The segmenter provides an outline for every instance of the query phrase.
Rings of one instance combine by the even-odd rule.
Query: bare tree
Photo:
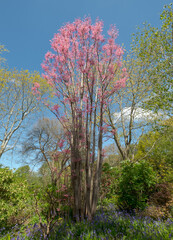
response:
[[[116,145],[113,143],[110,144],[105,146],[104,149],[104,163],[108,163],[111,167],[118,167],[122,158],[122,157],[119,152]]]
[[[65,138],[63,129],[57,119],[42,118],[34,125],[32,129],[29,133],[22,145],[22,154],[29,157],[29,163],[40,164],[44,165],[46,164],[50,172],[51,178],[52,183],[56,185],[57,181],[62,173],[69,164],[69,153],[68,149],[69,147]]]

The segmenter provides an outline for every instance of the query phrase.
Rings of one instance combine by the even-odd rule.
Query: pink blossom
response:
[[[118,47],[116,51],[117,52],[115,52],[118,57],[122,56],[124,52],[122,48],[120,47]]]
[[[58,111],[58,110],[60,106],[57,104],[53,106],[52,110]]]
[[[61,139],[60,142],[56,143],[58,144],[59,148],[63,148],[65,140],[63,139]]]
[[[49,67],[44,63],[42,63],[41,66],[44,71],[48,71],[49,69]]]
[[[37,82],[35,82],[34,85],[35,88],[40,88],[40,84]]]
[[[50,61],[48,60],[54,58],[54,54],[50,53],[52,52],[47,52],[45,55],[45,56],[46,61]]]
[[[116,134],[117,130],[116,132],[116,129],[112,129],[111,132],[113,135]]]
[[[122,88],[123,88],[127,87],[126,86],[127,77],[123,77],[125,78],[121,79],[122,85],[121,84]]]
[[[125,67],[122,70],[122,74],[113,87],[116,71],[119,73],[121,69],[121,62],[123,53],[123,49],[115,43],[118,31],[113,25],[108,32],[109,36],[107,41],[103,35],[103,22],[97,19],[95,24],[91,24],[91,18],[85,18],[84,20],[78,19],[72,23],[68,23],[61,28],[54,36],[51,42],[52,52],[48,52],[42,65],[45,74],[43,76],[47,82],[52,88],[54,95],[52,99],[53,104],[51,109],[63,126],[65,134],[64,138],[57,142],[58,151],[54,157],[57,162],[62,158],[65,163],[70,157],[72,169],[72,177],[78,176],[79,173],[76,166],[88,155],[91,162],[97,154],[94,150],[93,143],[98,146],[97,140],[99,132],[108,132],[108,128],[105,124],[99,128],[99,123],[104,117],[107,104],[114,98],[114,94],[117,89],[124,87],[127,76]],[[37,95],[40,86],[35,83],[32,90]],[[83,154],[75,154],[79,151],[74,151],[74,158],[72,150],[77,148]],[[59,191],[63,192],[67,189],[64,184]],[[67,142],[67,140],[71,150],[66,149]],[[68,194],[64,194],[64,199],[68,198]],[[85,169],[80,169],[81,175]],[[103,106],[103,116],[101,109]],[[55,173],[60,177],[61,174]],[[94,124],[95,120],[96,118],[96,126]],[[72,158],[69,154],[72,153]]]
[[[65,149],[62,151],[66,154],[69,154],[71,151],[69,149]]]
[[[108,36],[109,34],[112,38],[116,39],[114,38],[117,38],[118,34],[118,30],[117,30],[115,25],[111,25],[110,29],[108,31]]]

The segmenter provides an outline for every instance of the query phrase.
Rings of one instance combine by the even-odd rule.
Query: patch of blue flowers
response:
[[[56,240],[65,240],[76,239],[87,240],[91,239],[96,240],[98,239],[103,240],[125,240],[123,239],[131,240],[129,239],[136,240],[168,240],[173,239],[173,219],[167,219],[166,221],[160,220],[154,220],[148,217],[138,217],[133,214],[131,214],[111,209],[112,210],[106,211],[100,210],[96,215],[92,221],[86,220],[76,223],[72,221],[67,222],[63,221],[57,224],[48,236],[44,239],[42,231],[37,223],[31,226],[27,226],[26,228],[18,229],[14,227],[10,232],[3,236],[1,235],[0,239],[5,240],[24,240],[22,239],[31,240],[45,239]],[[1,232],[3,231],[1,228]]]

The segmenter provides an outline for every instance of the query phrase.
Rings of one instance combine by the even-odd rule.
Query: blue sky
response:
[[[25,69],[32,71],[36,70],[41,72],[41,64],[44,58],[45,53],[50,49],[50,41],[61,26],[67,22],[71,22],[80,17],[91,16],[93,23],[98,16],[104,23],[104,31],[105,35],[111,24],[115,24],[119,30],[119,35],[117,42],[124,45],[127,50],[130,48],[131,34],[135,32],[137,26],[141,26],[146,21],[153,26],[159,26],[160,22],[159,18],[164,5],[171,3],[171,0],[84,0],[26,0],[0,0],[0,44],[3,44],[10,52],[4,55],[10,68]],[[14,155],[13,162],[7,164],[14,168],[20,165],[15,164],[15,157]]]
[[[170,3],[170,0],[0,0],[0,43],[6,46],[10,52],[5,55],[10,68],[25,69],[32,71],[36,70],[41,71],[40,65],[44,58],[45,52],[50,49],[50,44],[49,40],[51,40],[53,36],[62,25],[67,22],[72,22],[75,18],[87,16],[90,16],[94,22],[97,17],[104,21],[104,31],[106,32],[111,24],[115,24],[119,30],[118,44],[124,43],[126,49],[129,49],[130,44],[131,34],[135,32],[137,26],[141,26],[146,21],[155,26],[159,26],[160,22],[159,17],[164,5]]]

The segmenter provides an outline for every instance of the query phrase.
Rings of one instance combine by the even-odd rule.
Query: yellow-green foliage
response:
[[[11,92],[14,88],[15,87],[19,89],[22,88],[22,89],[25,87],[27,89],[28,93],[32,93],[32,87],[35,82],[38,82],[40,85],[40,90],[44,91],[43,92],[47,91],[47,89],[48,85],[47,85],[45,80],[42,78],[41,77],[39,73],[35,71],[36,72],[31,73],[27,70],[23,70],[19,71],[15,69],[11,70],[2,68],[0,70],[0,81],[1,91],[4,91],[10,88]]]
[[[170,118],[162,123],[162,128],[158,131],[151,131],[144,135],[140,140],[137,147],[137,151],[135,157],[135,159],[139,161],[142,159],[146,159],[153,167],[157,172],[159,177],[163,180],[164,177],[165,179],[166,180],[173,181],[173,157],[172,159],[173,153],[173,135],[172,118]]]
[[[7,60],[6,59],[2,57],[2,55],[4,52],[8,52],[8,51],[5,47],[4,45],[0,45],[0,67],[2,64],[3,63]]]
[[[26,206],[28,199],[29,196],[28,187],[26,180],[19,178],[13,171],[8,168],[0,168],[0,226],[3,227],[14,225],[16,223],[20,223],[21,218],[23,218],[24,211],[27,211],[27,206]]]
[[[35,82],[37,82],[41,85],[40,86],[41,93],[46,93],[49,87],[49,86],[45,80],[40,76],[39,72],[33,71],[35,72],[31,73],[27,70],[23,70],[19,71],[15,69],[9,70],[9,69],[4,67],[3,64],[6,60],[2,55],[3,53],[9,51],[2,45],[0,45],[0,93],[0,97],[4,96],[1,93],[4,92],[8,91],[13,92],[15,88],[22,89],[25,87],[27,90],[27,94],[31,94],[32,92],[32,87]]]

